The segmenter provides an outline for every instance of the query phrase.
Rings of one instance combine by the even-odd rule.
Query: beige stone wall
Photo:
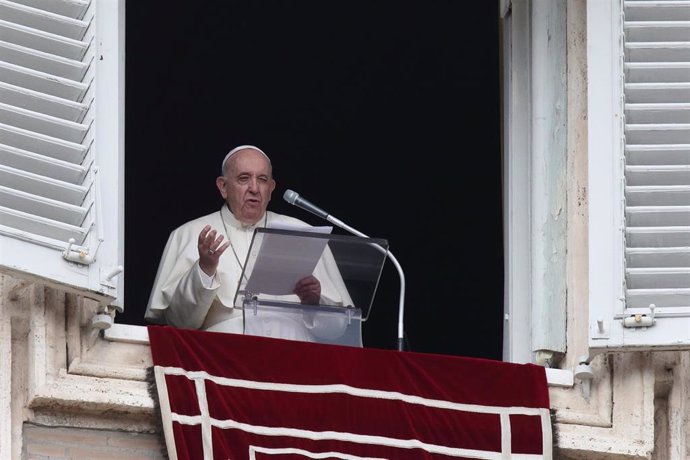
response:
[[[125,439],[133,441],[132,448],[139,448],[134,441],[140,436],[158,438],[158,422],[146,377],[146,369],[151,366],[150,350],[146,344],[108,341],[103,338],[103,332],[93,327],[91,321],[98,309],[96,303],[78,295],[66,293],[57,288],[0,274],[0,410],[0,460],[35,458],[24,442],[34,441],[32,449],[40,449],[36,438],[30,436],[27,427],[42,426],[44,430],[90,433],[96,436],[99,429],[111,444],[117,439],[121,448]],[[98,455],[84,458],[105,458]]]
[[[25,423],[22,430],[23,438],[22,458],[29,460],[120,460],[125,458],[129,460],[151,460],[167,458],[162,441],[157,434],[142,433],[108,430],[102,430],[68,427],[49,427]]]

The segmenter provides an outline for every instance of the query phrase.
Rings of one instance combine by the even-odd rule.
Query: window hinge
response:
[[[593,369],[590,364],[592,360],[588,354],[579,357],[579,362],[574,371],[574,377],[580,380],[582,385],[581,389],[583,397],[585,400],[589,401],[591,393],[591,384],[594,377]]]
[[[649,310],[649,315],[645,312],[627,316],[622,319],[622,323],[624,327],[632,328],[641,327],[649,327],[655,325],[655,305],[650,303]]]

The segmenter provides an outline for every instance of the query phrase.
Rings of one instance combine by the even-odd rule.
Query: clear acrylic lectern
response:
[[[386,240],[318,232],[315,227],[314,231],[290,230],[271,228],[260,228],[255,230],[234,302],[234,307],[243,310],[244,334],[304,341],[362,347],[361,323],[368,319],[387,254],[388,244]],[[300,298],[293,293],[297,281],[310,276],[316,277],[320,284],[320,297],[312,304],[301,303]]]

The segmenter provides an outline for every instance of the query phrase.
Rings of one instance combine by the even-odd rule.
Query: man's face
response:
[[[275,186],[275,182],[272,177],[271,167],[266,157],[255,149],[244,149],[232,155],[228,161],[225,175],[217,178],[216,183],[221,194],[236,218],[244,224],[255,224],[260,220],[265,212]]]

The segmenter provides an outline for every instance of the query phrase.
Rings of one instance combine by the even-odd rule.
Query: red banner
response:
[[[515,364],[482,359],[319,344],[251,336],[178,329],[165,326],[148,326],[156,383],[168,453],[171,459],[292,460],[302,459],[509,459],[552,459],[552,439],[548,392],[544,367],[528,364]]]

